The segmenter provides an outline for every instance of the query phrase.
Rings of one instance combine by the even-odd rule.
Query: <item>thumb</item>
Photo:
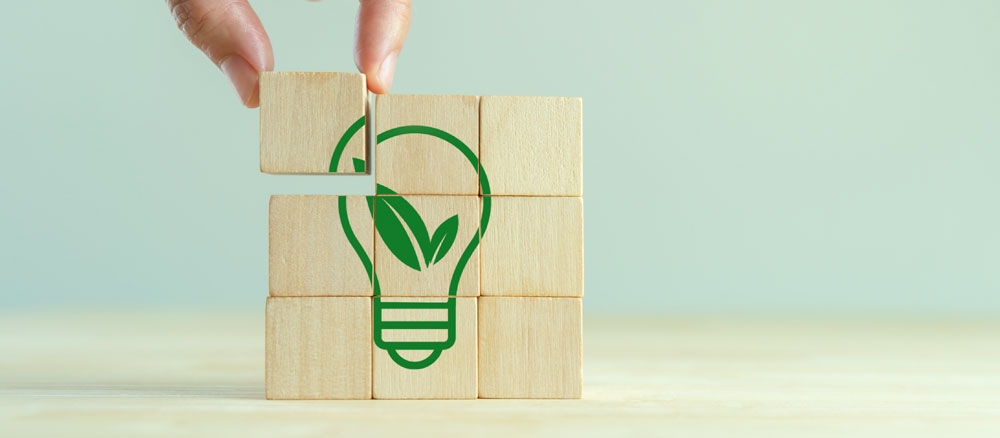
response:
[[[258,105],[258,86],[260,72],[273,70],[273,54],[269,39],[258,17],[246,0],[167,0],[168,5],[180,29],[194,45],[203,51],[222,71],[229,79],[244,105],[252,108]]]
[[[375,93],[387,93],[391,86],[398,55],[402,48],[408,31],[411,17],[411,0],[360,0],[360,6],[357,18],[355,45],[355,62],[359,70],[367,76],[368,88]]]

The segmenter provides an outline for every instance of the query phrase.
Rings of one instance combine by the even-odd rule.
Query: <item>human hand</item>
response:
[[[179,27],[192,43],[204,52],[230,80],[244,105],[250,108],[258,107],[260,72],[273,70],[273,54],[269,39],[258,17],[246,0],[166,0]],[[411,16],[411,0],[360,0],[355,36],[355,63],[360,72],[367,74],[367,87],[374,93],[387,93],[391,86],[397,58],[407,35]]]

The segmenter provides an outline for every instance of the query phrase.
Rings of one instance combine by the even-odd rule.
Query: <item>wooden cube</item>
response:
[[[348,173],[365,173],[366,133],[364,122],[368,100],[365,76],[361,74],[304,72],[262,72],[260,79],[260,171],[267,173],[300,174],[319,174],[331,172]],[[343,138],[345,143],[340,151],[336,149]]]
[[[542,97],[483,96],[481,100],[480,144],[481,168],[488,176],[492,195],[582,196],[582,100],[578,98]]]
[[[475,96],[445,95],[377,95],[376,100],[376,130],[379,140],[376,148],[376,182],[400,194],[428,194],[475,195],[479,193],[478,164],[471,161],[469,156],[478,161],[479,151],[479,98]],[[465,149],[449,141],[446,136],[437,131],[452,135],[463,144]],[[395,132],[400,134],[387,139],[382,137]]]
[[[376,298],[375,311],[376,326],[373,365],[373,397],[378,399],[477,399],[477,344],[477,298]],[[384,330],[379,331],[380,321],[387,325]],[[432,329],[426,325],[436,325]]]
[[[372,384],[372,318],[371,297],[318,297],[307,298],[269,297],[266,304],[265,359],[265,393],[267,399],[370,399]]]
[[[479,305],[479,398],[580,398],[582,393],[582,300],[578,298],[544,298],[480,297]]]
[[[482,237],[482,271],[481,296],[520,296],[583,297],[583,205],[581,197],[507,197],[493,196],[490,221]]]
[[[294,195],[275,195],[270,198],[269,213],[269,290],[271,296],[371,296],[371,260],[374,244],[374,222],[364,196]],[[345,212],[348,219],[347,228],[342,222]],[[359,248],[364,256],[358,253]]]
[[[479,296],[479,245],[469,251],[470,244],[477,237],[480,220],[480,198],[476,196],[430,196],[424,195],[392,196],[376,195],[375,210],[377,236],[375,247],[375,271],[383,296],[446,297],[452,292],[458,296]]]

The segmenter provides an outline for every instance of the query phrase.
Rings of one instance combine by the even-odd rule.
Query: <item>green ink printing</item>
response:
[[[490,187],[485,169],[481,168],[478,158],[466,144],[451,134],[436,128],[418,125],[410,125],[393,128],[377,135],[377,144],[398,136],[407,134],[428,135],[445,141],[462,153],[478,173],[483,196],[479,230],[462,252],[450,281],[448,299],[444,302],[407,302],[382,300],[377,273],[373,273],[372,259],[365,253],[350,224],[345,196],[339,196],[338,205],[340,221],[346,236],[372,281],[374,298],[373,315],[373,335],[376,346],[386,351],[395,363],[407,369],[423,369],[433,364],[443,352],[454,345],[456,334],[456,297],[462,274],[488,225],[491,209]],[[410,268],[419,271],[428,268],[443,259],[453,245],[458,232],[459,220],[458,215],[447,218],[432,234],[414,207],[390,188],[378,184],[375,196],[366,196],[369,210],[373,218],[378,215],[381,222],[376,222],[376,231],[395,258]],[[446,321],[382,321],[382,309],[446,309],[448,317]],[[423,330],[428,329],[448,330],[446,341],[386,341],[383,336],[384,330]],[[363,115],[345,131],[332,154],[329,171],[336,172],[346,145],[366,123]],[[401,356],[399,351],[430,351],[429,355],[422,360],[412,361]],[[352,157],[353,171],[364,172],[366,163],[364,159]],[[407,229],[414,236],[415,244],[411,241]]]

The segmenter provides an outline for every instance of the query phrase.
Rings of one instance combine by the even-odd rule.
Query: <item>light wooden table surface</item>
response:
[[[243,314],[122,313],[0,313],[0,437],[39,436],[392,436],[396,437],[577,436],[1000,436],[1000,318],[971,320],[785,319],[604,319],[585,317],[584,400],[561,401],[487,400],[463,401],[341,401],[281,402],[263,400],[263,311]]]

